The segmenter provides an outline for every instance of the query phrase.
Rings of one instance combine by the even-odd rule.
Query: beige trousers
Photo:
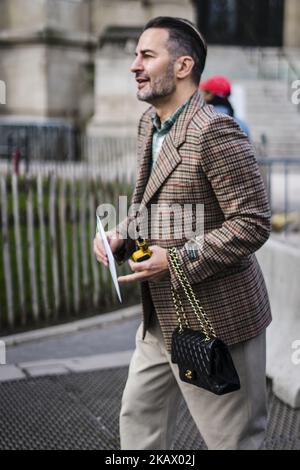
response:
[[[157,319],[147,332],[145,339],[142,339],[142,324],[138,330],[136,336],[136,348],[130,364],[128,377],[123,396],[120,417],[120,429],[121,449],[126,450],[140,449],[161,450],[170,450],[173,439],[177,412],[182,394],[197,426],[209,449],[214,450],[259,449],[263,443],[267,419],[265,361],[266,356],[265,343],[265,331],[254,338],[230,347],[230,351],[241,382],[241,389],[223,396],[218,396],[198,387],[182,382],[178,374],[178,366],[171,363],[170,355],[166,350]]]

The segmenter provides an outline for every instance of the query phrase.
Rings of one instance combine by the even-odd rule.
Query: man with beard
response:
[[[138,89],[137,98],[152,105],[140,119],[138,131],[139,170],[132,202],[140,208],[107,235],[116,260],[120,263],[128,260],[133,273],[119,278],[122,283],[140,281],[143,309],[143,321],[136,334],[136,348],[131,361],[120,414],[121,449],[171,449],[178,406],[182,394],[194,420],[209,449],[258,449],[262,444],[266,427],[265,350],[265,330],[271,320],[268,298],[262,274],[254,253],[268,239],[270,230],[270,212],[264,187],[251,145],[246,136],[231,117],[216,112],[213,107],[205,104],[198,88],[206,57],[206,44],[201,34],[191,22],[181,18],[159,17],[148,22],[140,36],[131,70],[135,75]],[[177,326],[177,318],[171,293],[171,286],[182,296],[181,286],[171,263],[168,250],[176,246],[181,266],[216,333],[228,346],[240,379],[241,390],[220,396],[180,380],[177,365],[173,364],[170,357],[172,332]],[[175,226],[167,238],[162,236],[167,227],[160,227],[160,214],[151,214],[151,231],[146,235],[153,255],[147,260],[138,263],[129,259],[136,247],[130,233],[131,222],[135,220],[142,236],[142,223],[149,226],[149,218],[141,222],[143,211],[155,205],[167,207],[173,204],[182,207],[186,204],[204,207],[204,227],[194,238],[197,249],[190,250],[191,239],[185,233],[178,239]],[[199,324],[187,300],[183,297],[182,305],[192,329],[199,329]],[[107,266],[108,262],[100,237],[95,236],[94,249],[97,259]]]

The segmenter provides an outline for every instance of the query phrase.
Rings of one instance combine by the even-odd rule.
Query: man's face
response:
[[[168,30],[157,28],[149,28],[140,36],[136,50],[136,57],[130,69],[135,75],[138,86],[137,97],[140,101],[145,101],[149,103],[157,103],[160,99],[170,95],[176,90],[176,84],[174,70],[174,62],[167,49],[167,42],[169,35]]]

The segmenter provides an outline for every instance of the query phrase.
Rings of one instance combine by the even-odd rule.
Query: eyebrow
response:
[[[155,51],[154,51],[150,49],[144,49],[139,52],[142,54],[144,54],[149,52],[155,54]],[[137,55],[137,52],[135,52],[135,55]]]

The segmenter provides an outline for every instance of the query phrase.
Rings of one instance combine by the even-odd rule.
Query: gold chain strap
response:
[[[173,288],[173,286],[172,285],[171,290],[172,295],[179,326],[179,331],[182,332],[183,330],[183,326],[181,316],[182,315],[186,327],[189,328],[189,324],[183,308],[181,300],[178,294]],[[181,314],[179,313],[179,307],[181,311]]]
[[[195,295],[194,291],[181,266],[179,260],[176,248],[174,247],[169,249],[168,249],[170,261],[174,270],[176,273],[186,296],[200,324],[202,331],[205,335],[205,339],[208,340],[212,337],[216,337],[216,334],[212,325],[206,314]],[[176,313],[179,325],[180,333],[183,329],[183,326],[182,317],[187,328],[189,326],[188,321],[185,314],[179,294],[175,290],[173,286],[171,286],[172,295],[174,303]],[[181,310],[181,314],[179,311],[179,306]]]

